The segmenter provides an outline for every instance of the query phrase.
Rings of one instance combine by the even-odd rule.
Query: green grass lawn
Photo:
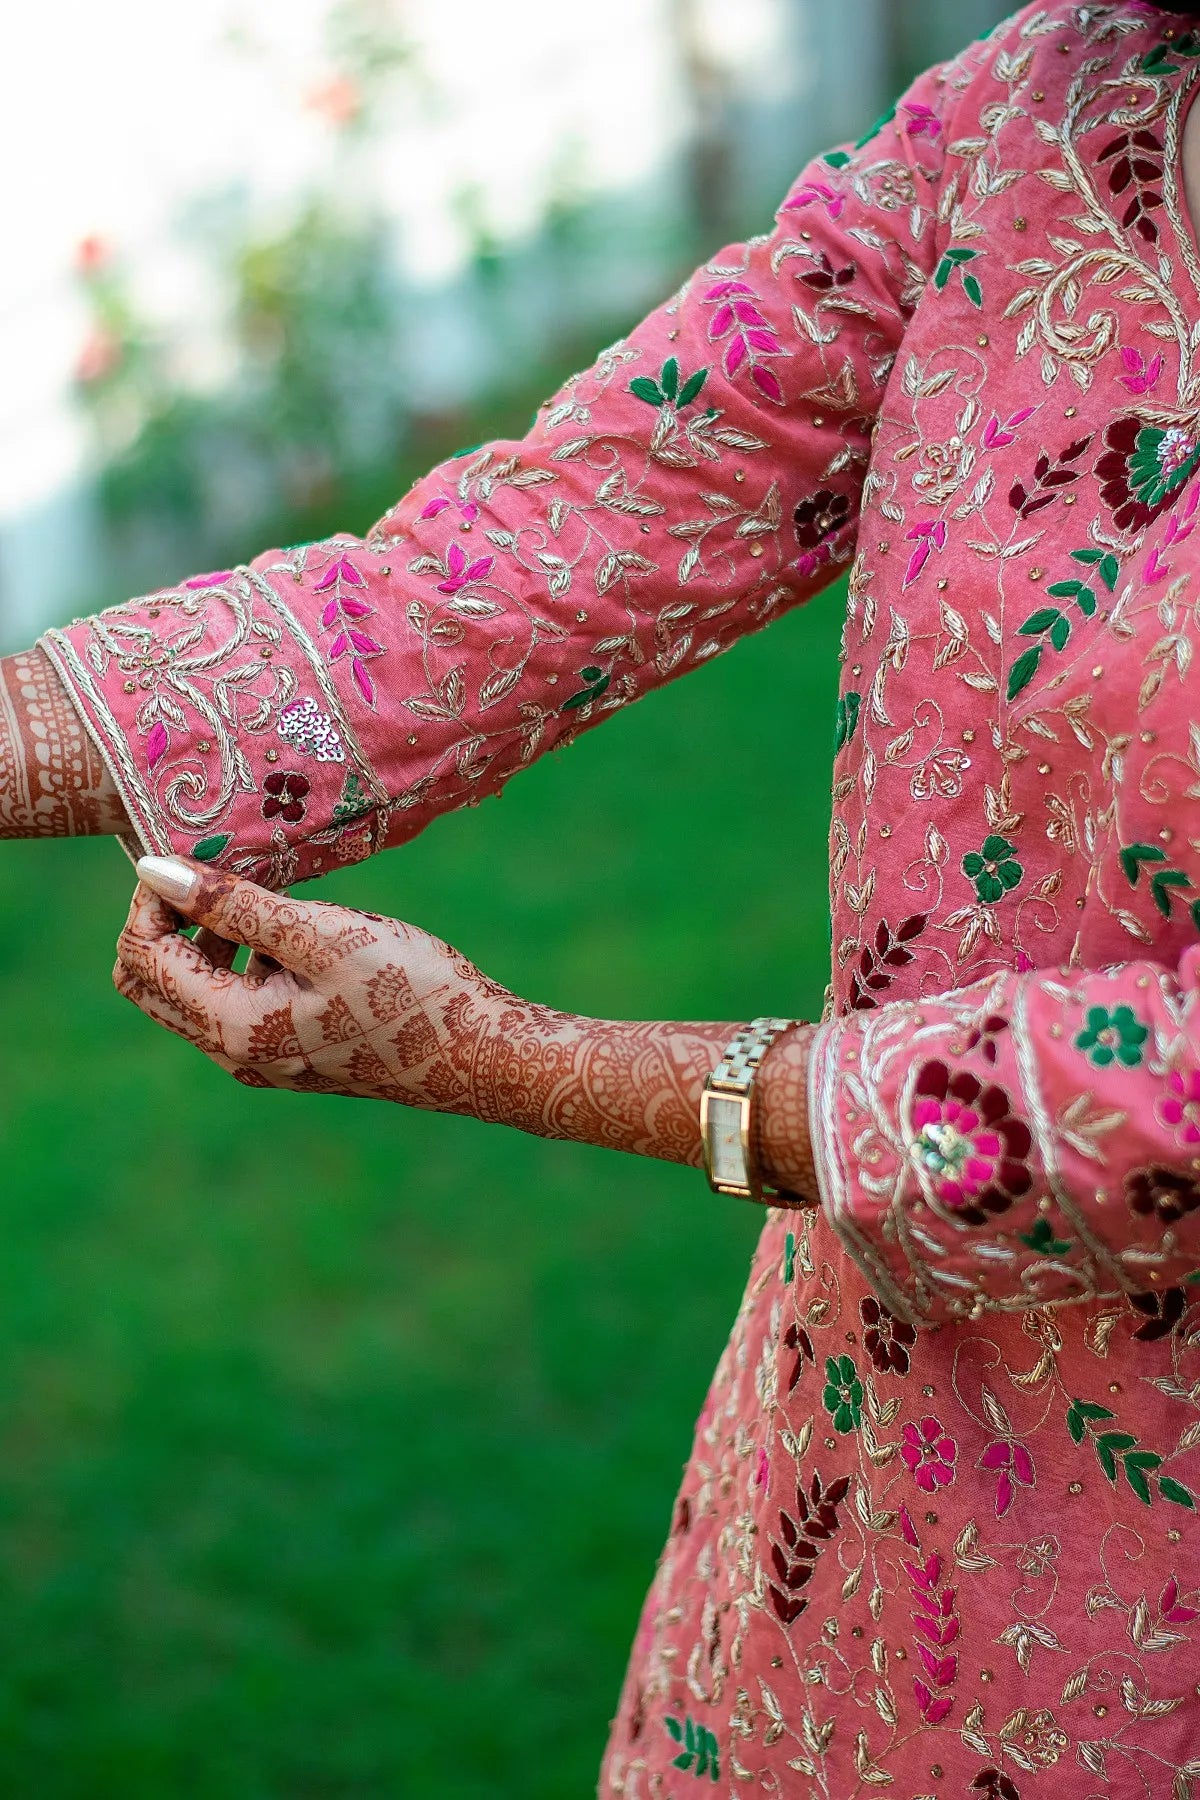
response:
[[[244,1091],[116,997],[108,978],[132,874],[112,842],[0,846],[0,1220],[6,1276],[0,1296],[0,1794],[26,1800],[315,1800],[319,1797],[557,1800],[591,1791],[631,1638],[708,1381],[731,1323],[759,1223],[753,1209],[715,1199],[695,1173],[380,1105]],[[536,766],[497,799],[436,824],[417,842],[311,891],[413,918],[526,996],[600,1016],[723,1019],[818,1010],[827,970],[826,838],[841,592],[836,591]]]

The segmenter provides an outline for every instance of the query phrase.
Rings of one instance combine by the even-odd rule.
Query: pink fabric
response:
[[[1192,710],[1199,448],[1200,258],[1179,197],[1178,134],[1200,67],[1196,37],[1151,5],[1032,5],[917,83],[867,139],[817,158],[798,180],[769,237],[725,252],[544,408],[531,434],[437,469],[366,536],[293,549],[120,607],[47,638],[146,838],[284,883],[410,837],[437,813],[490,792],[532,756],[724,648],[850,569],[830,842],[835,965],[811,1088],[823,1212],[769,1215],[738,1317],[706,1403],[613,1728],[602,1791],[637,1800],[706,1786],[835,1800],[867,1793],[1016,1800],[1051,1791],[1155,1798],[1200,1791],[1196,1495],[1200,1490],[1200,1045],[1196,1009],[1200,890],[1200,741]]]

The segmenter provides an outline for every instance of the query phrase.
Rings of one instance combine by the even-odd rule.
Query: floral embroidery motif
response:
[[[1009,1095],[998,1085],[986,1085],[966,1069],[952,1073],[943,1062],[932,1062],[919,1071],[912,1116],[915,1132],[914,1153],[929,1174],[936,1197],[968,1223],[982,1224],[987,1217],[1003,1212],[1031,1187],[1032,1177],[1027,1160],[1033,1140],[1026,1122],[1012,1115]]]
[[[1125,1067],[1136,1067],[1142,1062],[1145,1042],[1149,1034],[1148,1028],[1138,1020],[1131,1007],[1123,1004],[1111,1010],[1101,1006],[1094,1006],[1088,1009],[1084,1028],[1074,1038],[1075,1046],[1084,1052],[1095,1066],[1103,1068],[1118,1062]]]
[[[307,809],[306,801],[312,785],[304,775],[294,772],[275,772],[265,778],[263,785],[265,797],[261,809],[264,819],[280,818],[288,823],[297,823],[304,819]]]
[[[823,1403],[832,1420],[835,1430],[842,1433],[848,1433],[858,1428],[861,1423],[861,1410],[864,1391],[852,1358],[843,1355],[827,1360]]]
[[[985,840],[980,852],[970,852],[962,860],[963,873],[974,882],[978,898],[982,904],[994,904],[1019,885],[1023,875],[1022,865],[1014,858],[1014,846],[1000,834],[992,834]]]
[[[860,1299],[859,1309],[863,1330],[863,1343],[876,1369],[882,1373],[907,1374],[910,1366],[910,1351],[916,1340],[916,1329],[907,1321],[897,1319],[871,1294]]]
[[[907,1423],[902,1431],[900,1456],[913,1475],[917,1485],[926,1493],[932,1493],[937,1488],[949,1485],[954,1479],[958,1445],[947,1435],[938,1419],[930,1414],[920,1421]]]

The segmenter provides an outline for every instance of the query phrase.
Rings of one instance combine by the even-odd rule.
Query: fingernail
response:
[[[178,858],[147,855],[137,860],[136,869],[139,878],[144,884],[169,901],[185,905],[194,894],[198,880],[197,874]]]

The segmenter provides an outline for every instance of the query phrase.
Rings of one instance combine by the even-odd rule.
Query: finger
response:
[[[287,995],[278,995],[267,978],[252,982],[228,968],[214,966],[197,946],[178,931],[178,918],[173,909],[143,884],[138,885],[127,922],[118,940],[118,965],[142,990],[137,1003],[165,1024],[160,1011],[167,1007],[173,1015],[172,1026],[209,1054],[242,1041],[261,1021],[267,1009],[287,1004]],[[293,983],[279,971],[273,978],[275,988]],[[153,1007],[142,1002],[151,999]]]
[[[205,927],[201,927],[191,941],[200,954],[206,957],[213,967],[227,969],[231,968],[239,946],[220,936]]]
[[[274,958],[284,968],[313,979],[374,938],[372,927],[340,907],[277,895],[253,883],[183,858],[143,857],[138,864],[139,878],[167,900],[173,909],[227,939]]]

